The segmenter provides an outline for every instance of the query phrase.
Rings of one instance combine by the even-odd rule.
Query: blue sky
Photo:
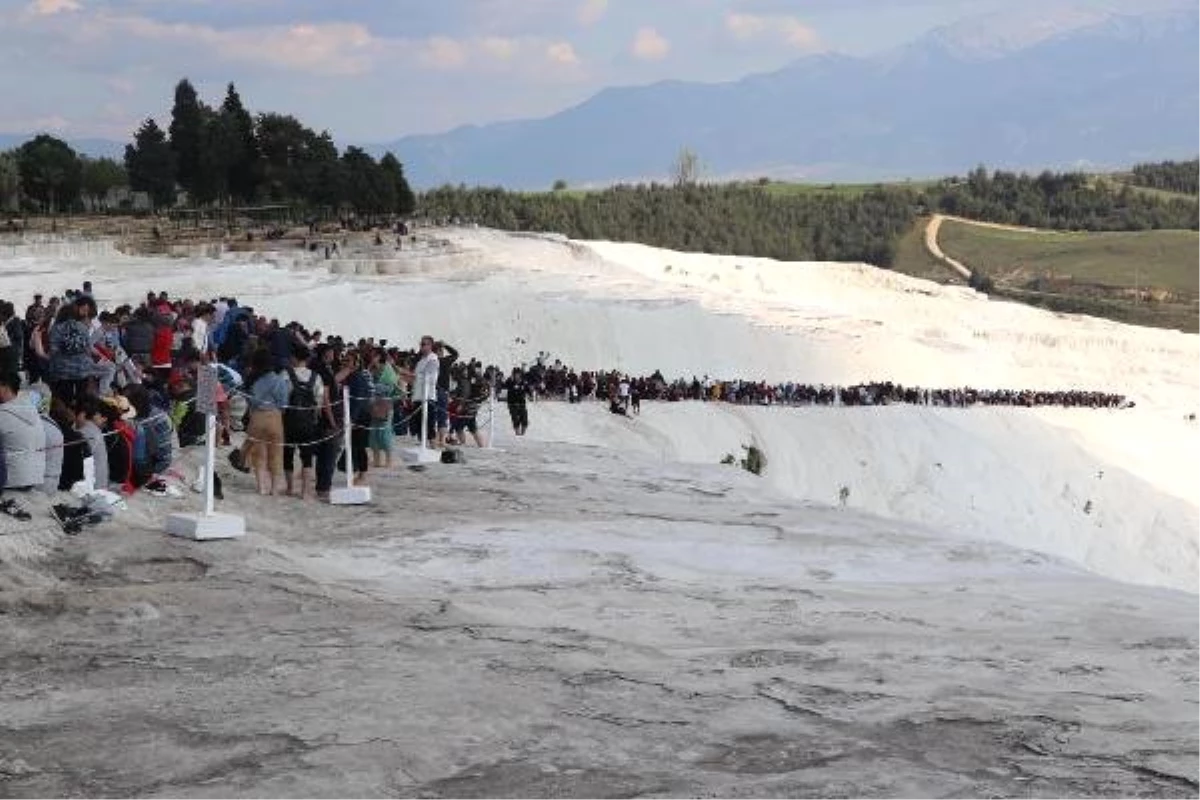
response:
[[[1017,33],[1056,20],[1067,26],[1084,22],[1091,12],[1147,9],[1150,0],[1123,3],[1111,0],[997,0],[0,0],[0,131],[14,133],[48,130],[72,138],[95,136],[123,140],[148,114],[166,122],[175,81],[187,75],[210,102],[218,103],[228,80],[236,83],[250,110],[293,113],[315,128],[328,128],[339,141],[382,142],[410,133],[434,132],[465,124],[545,115],[583,100],[605,86],[647,83],[666,78],[719,82],[778,67],[802,56],[828,51],[865,55],[896,47],[933,28],[953,24],[985,34],[1001,20]]]

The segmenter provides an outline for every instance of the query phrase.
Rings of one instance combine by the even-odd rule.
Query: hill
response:
[[[1186,157],[1194,153],[1200,104],[1200,85],[1195,68],[1200,16],[1193,10],[1111,18],[1025,46],[986,53],[966,51],[939,33],[931,34],[896,53],[874,58],[822,55],[801,59],[782,70],[720,85],[668,82],[644,87],[607,89],[580,105],[544,119],[464,128],[438,135],[406,137],[386,145],[401,154],[411,179],[420,187],[459,182],[527,189],[547,188],[558,178],[575,184],[661,177],[681,145],[694,147],[714,174],[806,175],[816,180],[869,181],[964,172],[981,161],[1005,168],[1065,167],[1086,164],[1111,167],[1152,159]]]
[[[1196,262],[1200,239],[1195,231],[1081,232],[1012,229],[949,219],[939,226],[938,241],[945,255],[968,267],[974,275],[972,285],[988,286],[988,291],[1000,296],[1061,311],[1081,313],[1138,324],[1196,332],[1200,323],[1200,298]]]

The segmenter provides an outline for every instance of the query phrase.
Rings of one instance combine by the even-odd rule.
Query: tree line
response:
[[[1181,198],[1163,198],[1098,181],[1082,173],[1044,173],[1035,176],[978,168],[965,177],[947,179],[919,189],[903,185],[881,185],[856,194],[836,191],[772,192],[759,183],[703,184],[677,178],[673,185],[624,185],[594,192],[568,192],[561,186],[549,193],[509,192],[499,188],[442,187],[419,195],[418,211],[427,218],[468,220],[503,230],[557,232],[572,238],[632,241],[677,250],[757,256],[788,260],[863,261],[885,267],[893,266],[900,238],[909,231],[918,216],[938,212],[998,223],[1069,230],[1198,229],[1197,203]]]
[[[902,188],[882,187],[856,195],[825,193],[774,195],[755,186],[740,184],[684,184],[670,185],[619,186],[603,191],[579,193],[518,193],[496,188],[443,187],[419,195],[419,214],[432,219],[461,219],[504,230],[554,232],[573,238],[631,241],[676,250],[769,257],[784,260],[826,260],[865,261],[887,267],[894,262],[898,240],[914,223],[918,197]]]
[[[1193,159],[1184,162],[1168,161],[1135,165],[1131,171],[1131,182],[1139,186],[1195,196],[1200,192],[1200,160]]]
[[[111,158],[91,158],[79,155],[64,142],[49,135],[40,135],[13,150],[0,152],[0,211],[17,210],[21,207],[50,210],[78,208],[89,211],[104,210],[106,197],[111,189],[127,185],[128,181],[124,166]]]
[[[926,202],[930,208],[945,213],[989,222],[1065,230],[1098,231],[1130,231],[1160,229],[1200,229],[1200,212],[1194,199],[1157,197],[1132,189],[1127,185],[1116,185],[1079,172],[1053,173],[1048,171],[1035,175],[998,171],[990,173],[980,166],[965,177],[944,180],[926,190]]]
[[[43,134],[0,156],[0,207],[16,204],[27,210],[52,212],[93,208],[112,188],[127,186],[133,191],[146,193],[157,210],[175,205],[182,192],[193,206],[278,203],[338,211],[347,209],[368,217],[412,214],[417,201],[398,158],[390,152],[378,160],[360,148],[348,147],[340,153],[328,131],[315,132],[290,115],[263,113],[254,116],[246,109],[233,83],[229,84],[223,101],[216,109],[205,104],[187,79],[176,84],[169,128],[165,131],[150,117],[133,134],[133,141],[126,146],[123,161],[82,158],[62,140]]]

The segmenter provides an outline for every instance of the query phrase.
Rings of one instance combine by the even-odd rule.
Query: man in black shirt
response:
[[[445,447],[447,435],[449,428],[449,389],[451,374],[451,368],[457,360],[459,353],[455,348],[439,340],[435,345],[434,351],[438,358],[439,368],[436,384],[435,420],[436,424],[436,447],[440,449]]]
[[[525,435],[528,427],[528,418],[527,401],[530,390],[524,375],[519,368],[514,368],[511,377],[503,384],[506,392],[506,401],[515,434],[519,436]]]

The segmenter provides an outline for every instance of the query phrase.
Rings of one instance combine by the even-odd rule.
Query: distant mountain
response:
[[[74,139],[66,138],[64,139],[77,153],[93,158],[109,157],[119,161],[123,159],[125,143],[116,141],[96,138],[88,138]],[[38,133],[19,134],[0,133],[0,151],[18,147],[35,137]],[[52,133],[55,137],[64,138],[60,134]]]
[[[1197,71],[1200,14],[1194,9],[1138,15],[1059,18],[1032,30],[954,26],[931,33],[893,53],[869,58],[824,54],[801,59],[778,71],[720,85],[671,81],[643,87],[606,89],[580,105],[544,119],[460,128],[444,134],[406,137],[371,149],[393,149],[405,163],[408,176],[419,187],[455,182],[537,190],[561,178],[574,185],[662,177],[682,145],[695,149],[713,177],[759,175],[820,180],[875,180],[960,173],[978,164],[1009,168],[1116,168],[1140,161],[1194,156],[1197,148],[1200,87]]]

